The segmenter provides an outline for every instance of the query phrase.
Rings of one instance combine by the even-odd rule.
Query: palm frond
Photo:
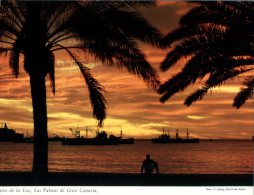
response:
[[[172,97],[172,96],[178,92],[182,91],[187,88],[190,84],[194,83],[197,78],[197,76],[195,79],[193,75],[189,75],[181,72],[171,78],[163,84],[162,84],[157,92],[161,94],[164,93],[160,99],[160,102],[164,103],[166,101]]]
[[[140,31],[143,27],[142,25],[138,26],[139,30],[133,31],[131,24],[124,24],[119,19],[130,16],[129,18],[136,16],[134,12],[131,11],[110,9],[97,8],[94,3],[85,2],[86,6],[80,7],[79,5],[75,14],[67,21],[61,27],[59,31],[66,33],[66,35],[74,36],[80,44],[76,46],[81,49],[83,47],[84,51],[89,53],[97,59],[108,65],[115,65],[120,68],[125,67],[131,72],[143,78],[146,83],[153,88],[156,89],[160,83],[158,76],[155,71],[145,59],[145,57],[139,49],[135,40],[137,36],[139,36],[148,41],[153,42],[157,42],[156,38],[151,38],[155,36],[152,31],[147,39],[146,34],[150,32]],[[56,39],[52,51],[55,51],[61,49],[56,47],[60,40],[65,37],[60,37],[60,39]],[[144,36],[138,35],[138,31],[142,32]],[[148,25],[141,17],[141,21]],[[126,21],[130,23],[132,22]]]
[[[139,56],[131,55],[126,57],[126,53],[123,52],[125,52],[124,49],[120,55],[120,53],[114,56],[115,64],[119,67],[126,67],[129,72],[133,73],[138,76],[142,78],[148,85],[149,86],[155,90],[157,90],[158,86],[160,85],[160,81],[158,76],[156,72],[151,66],[145,59],[143,56]]]
[[[161,64],[161,70],[166,71],[178,62],[187,57],[191,58],[184,64],[184,68],[177,74],[160,86],[158,92],[163,95],[160,100],[164,102],[178,92],[182,91],[199,79],[204,79],[206,75],[209,75],[204,86],[188,96],[184,104],[188,106],[194,102],[203,98],[209,89],[220,86],[228,80],[236,77],[253,69],[254,62],[253,53],[253,36],[254,32],[253,27],[254,16],[253,18],[254,2],[248,2],[212,1],[196,1],[197,6],[193,8],[185,15],[181,18],[179,27],[175,30],[169,33],[164,39],[164,45],[170,46],[175,45]],[[253,95],[252,81],[249,80],[245,82],[248,86],[245,85],[235,99],[234,106],[239,108],[246,100]]]
[[[185,65],[181,72],[178,73],[168,80],[168,81],[161,85],[158,91],[159,94],[163,94],[163,93],[167,92],[167,96],[164,97],[162,102],[164,102],[176,93],[183,90],[191,84],[195,82],[199,78],[201,78],[205,76],[211,70],[212,66],[208,65],[211,63],[209,57],[207,60],[207,56],[205,54],[203,55],[196,55],[191,58]],[[204,63],[205,64],[207,65],[205,67]]]
[[[127,36],[129,36],[148,44],[151,44],[155,46],[160,47],[161,39],[162,36],[160,32],[154,27],[145,20],[143,16],[136,11],[129,11],[123,10],[125,11],[117,10],[111,10],[106,12],[105,11],[103,18],[107,24],[111,26],[111,28],[120,30],[121,31]]]
[[[57,1],[55,6],[53,6],[53,10],[51,7],[51,10],[48,14],[47,12],[48,18],[47,22],[46,20],[48,32],[48,37],[49,41],[56,38],[57,37],[61,37],[61,34],[65,34],[69,32],[65,32],[65,25],[66,23],[71,17],[75,12],[79,4],[77,2],[73,1],[74,2],[62,2],[59,6],[59,4]],[[51,3],[50,2],[49,6],[52,7]]]
[[[222,84],[227,80],[235,77],[241,74],[252,70],[252,68],[243,68],[243,66],[252,65],[254,64],[254,60],[252,57],[248,58],[230,58],[227,56],[216,56],[198,53],[198,54],[189,59],[189,60],[185,65],[181,72],[175,75],[166,82],[159,87],[158,93],[163,95],[160,100],[161,102],[165,102],[175,94],[182,91],[192,84],[194,84],[198,79],[202,79],[208,74],[210,74],[209,78],[207,79],[206,84],[202,89],[197,91],[191,95],[186,101],[186,105],[190,105],[190,101],[191,102],[201,99],[207,91],[210,88],[218,86]]]
[[[21,29],[24,24],[24,15],[23,15],[20,2],[19,2],[15,0],[6,0],[1,2],[0,10],[5,14],[3,15],[8,15],[9,17],[8,19],[10,20]]]
[[[105,11],[99,11],[96,9],[92,9],[85,7],[78,7],[76,13],[71,17],[69,21],[65,23],[64,29],[65,29],[69,32],[77,33],[77,35],[82,35],[83,38],[96,40],[101,38],[103,36],[104,39],[109,36],[108,40],[111,40],[113,36],[109,33],[116,33],[125,35],[127,39],[134,39],[142,41],[156,46],[160,46],[161,38],[162,36],[159,31],[145,20],[143,16],[136,11],[130,11],[124,10],[112,9]],[[103,35],[104,33],[108,36]],[[89,28],[86,27],[89,26]],[[103,32],[103,34],[100,33]]]
[[[17,79],[19,72],[19,59],[22,47],[21,49],[21,43],[19,39],[17,39],[13,45],[13,47],[11,51],[10,50],[9,63],[11,68],[13,72],[13,73],[16,77]]]
[[[156,72],[151,66],[145,59],[142,53],[137,52],[135,53],[130,53],[128,49],[110,46],[110,47],[103,45],[102,47],[98,47],[97,44],[92,44],[88,49],[89,52],[96,58],[101,60],[102,62],[112,66],[112,65],[116,65],[119,68],[125,68],[130,72],[140,77],[151,87],[156,90],[160,84],[159,78]],[[103,47],[106,50],[102,50]]]
[[[182,39],[190,38],[193,36],[199,36],[208,34],[220,35],[225,33],[226,29],[225,27],[218,25],[213,25],[211,24],[209,25],[202,24],[197,26],[195,25],[191,25],[181,26],[169,33],[163,38],[162,42],[164,46],[170,46],[173,42],[178,41],[179,41]]]
[[[134,23],[134,19],[139,22],[139,31],[143,29],[148,34],[144,37],[138,35],[137,31],[133,31],[130,33],[136,34],[136,36],[147,41],[156,45],[159,45],[159,41],[160,41],[158,37],[161,36],[158,30],[150,25],[147,21],[143,19],[141,15],[136,12],[132,11],[125,10],[129,8],[134,8],[138,6],[150,6],[155,3],[151,1],[148,2],[144,1],[117,2],[119,1],[107,2],[99,2],[87,1],[89,2],[84,2],[76,3],[78,2],[69,3],[61,9],[57,9],[53,16],[49,22],[49,30],[54,23],[54,27],[55,31],[51,32],[50,39],[56,35],[66,29],[66,24],[79,22],[81,26],[92,23],[91,19],[98,22],[92,25],[99,27],[104,25],[111,26],[115,20],[117,20],[122,17],[121,21],[116,23],[116,27],[112,27],[116,30],[119,30],[120,25],[124,26],[123,18],[129,11],[129,20],[126,22],[129,23],[132,19]],[[99,24],[100,18],[102,18],[102,14],[104,23]],[[140,25],[144,25],[144,29],[140,26]],[[74,14],[74,18],[70,17]],[[117,17],[114,17],[116,13]],[[67,21],[70,19],[72,21]]]
[[[12,1],[2,1],[0,7],[0,23],[4,24],[3,28],[0,24],[2,31],[4,28],[4,31],[8,31],[13,34],[16,35],[20,32],[23,27],[24,23],[24,18],[20,10],[15,3],[15,1],[11,2]]]
[[[201,100],[208,91],[209,89],[217,87],[221,85],[226,82],[226,81],[235,77],[239,75],[247,72],[253,70],[251,69],[241,69],[239,70],[235,69],[237,70],[232,70],[222,71],[211,74],[207,81],[206,80],[205,86],[204,86],[200,89],[199,89],[187,97],[184,103],[186,106],[190,106],[192,104],[196,101]]]
[[[0,55],[2,55],[7,56],[7,55],[12,49],[13,48],[8,48],[0,47]]]
[[[246,78],[245,82],[243,83],[243,87],[241,88],[239,93],[238,93],[234,99],[233,106],[237,108],[238,110],[249,98],[253,97],[254,93],[254,78],[253,76],[249,76],[251,77]]]
[[[223,34],[215,35],[217,34],[210,34],[208,35],[198,35],[185,40],[174,47],[172,51],[169,52],[164,60],[161,64],[160,69],[163,71],[165,71],[172,67],[175,64],[182,58],[190,56],[195,54],[196,53],[202,53],[208,50],[210,51],[216,49],[218,44],[220,44],[223,40]]]
[[[236,9],[234,9],[231,5],[231,4],[240,3],[238,2],[217,2],[213,1],[215,2],[206,2],[202,3],[201,1],[201,6],[196,7],[192,8],[189,12],[180,19],[180,24],[183,25],[196,25],[204,23],[210,23],[223,25],[228,26],[235,20],[240,21],[242,17],[241,13]]]
[[[47,63],[47,64],[49,68],[48,73],[50,81],[51,89],[52,89],[52,93],[55,95],[56,90],[55,83],[55,58],[54,54],[50,52],[48,56]]]
[[[106,11],[114,9],[119,9],[117,10],[123,9],[121,10],[131,9],[139,7],[149,7],[154,6],[156,5],[156,1],[152,0],[147,0],[143,1],[138,0],[132,1],[119,1],[116,0],[112,1],[87,1],[81,2],[82,6],[83,6],[90,9],[94,9],[98,11]]]
[[[232,79],[239,75],[250,71],[254,69],[250,68],[252,69],[248,69],[240,68],[241,69],[237,69],[227,70],[225,68],[225,71],[221,70],[213,72],[208,79],[207,78],[206,84],[210,86],[219,86],[223,84],[224,84],[225,81],[229,79]]]
[[[5,18],[6,19],[0,19],[0,35],[2,36],[7,34],[12,35],[12,36],[17,37],[17,36],[19,33],[19,32],[12,23]]]
[[[186,106],[190,106],[192,104],[196,101],[201,100],[208,91],[210,88],[210,86],[206,86],[202,87],[201,89],[199,89],[187,97],[184,103]]]
[[[102,126],[103,122],[103,121],[106,117],[106,101],[102,93],[104,90],[102,86],[99,83],[91,74],[89,68],[85,67],[78,59],[70,50],[66,48],[67,53],[69,54],[78,66],[85,80],[89,90],[90,94],[90,99],[93,109],[93,115],[98,121],[98,126]]]
[[[120,68],[125,67],[130,72],[136,75],[141,77],[146,83],[154,89],[156,89],[160,83],[157,73],[145,59],[145,57],[142,53],[138,48],[134,40],[130,38],[123,36],[123,34],[117,32],[109,31],[104,30],[103,38],[101,34],[87,34],[84,38],[84,34],[81,28],[79,34],[81,45],[78,47],[83,47],[84,51],[88,52],[95,58],[100,60],[104,63],[108,65],[115,65]],[[108,40],[104,38],[105,34],[107,34]],[[91,36],[95,38],[91,38]],[[89,38],[86,37],[89,36]]]

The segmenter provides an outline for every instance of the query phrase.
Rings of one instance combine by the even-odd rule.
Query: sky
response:
[[[183,104],[184,100],[189,94],[202,85],[203,80],[183,92],[177,94],[167,102],[163,104],[159,102],[160,96],[147,86],[142,80],[124,70],[106,66],[80,54],[80,56],[84,56],[87,66],[91,68],[93,76],[102,84],[106,91],[105,96],[107,100],[107,118],[104,122],[104,128],[107,132],[119,135],[122,128],[124,137],[147,138],[151,138],[160,135],[163,128],[174,137],[175,129],[179,129],[180,136],[184,137],[187,127],[191,137],[197,137],[207,139],[211,138],[250,139],[253,134],[254,124],[254,113],[253,98],[238,110],[232,107],[232,102],[235,95],[240,89],[243,78],[240,77],[218,88],[213,89],[203,100],[197,102],[188,108]],[[52,95],[48,81],[47,86],[48,126],[49,136],[60,135],[72,137],[69,128],[74,128],[78,126],[81,131],[81,135],[85,135],[84,127],[87,126],[94,130],[97,123],[92,116],[92,109],[90,103],[88,91],[83,78],[78,68],[65,53],[59,52],[56,55],[56,94]],[[33,128],[32,105],[30,93],[29,78],[22,68],[18,80],[13,76],[8,64],[8,57],[0,56],[0,123],[6,122],[10,128],[14,128],[17,132],[24,133],[33,134]],[[179,18],[190,9],[190,5],[184,2],[161,2],[156,8],[145,8],[141,10],[144,16],[165,35],[167,33],[176,28]],[[160,72],[159,67],[165,56],[168,51],[141,44],[140,46],[147,59],[159,73],[161,81],[165,81],[181,69],[182,65],[181,62],[175,67],[166,72]],[[88,135],[93,137],[93,132]]]

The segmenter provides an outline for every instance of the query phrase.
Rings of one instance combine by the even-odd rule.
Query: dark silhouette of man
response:
[[[143,174],[145,169],[145,174],[147,175],[151,175],[152,174],[154,169],[155,169],[157,174],[159,174],[159,172],[158,163],[150,158],[150,154],[148,154],[147,153],[146,158],[143,162],[141,168],[141,174]]]

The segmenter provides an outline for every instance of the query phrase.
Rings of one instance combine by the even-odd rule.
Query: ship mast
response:
[[[176,131],[176,139],[179,139],[178,130],[177,128]]]
[[[87,125],[85,130],[86,132],[86,138],[88,138],[88,132]]]
[[[186,132],[187,136],[187,141],[189,139],[189,135],[188,128],[187,129],[187,134]]]

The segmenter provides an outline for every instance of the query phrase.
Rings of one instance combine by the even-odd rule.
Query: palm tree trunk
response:
[[[47,113],[46,98],[46,94],[45,77],[41,75],[35,74],[30,74],[30,80],[31,92],[33,108],[34,128],[34,149],[33,168],[33,172],[37,174],[46,174],[48,171],[48,144],[47,123]]]

